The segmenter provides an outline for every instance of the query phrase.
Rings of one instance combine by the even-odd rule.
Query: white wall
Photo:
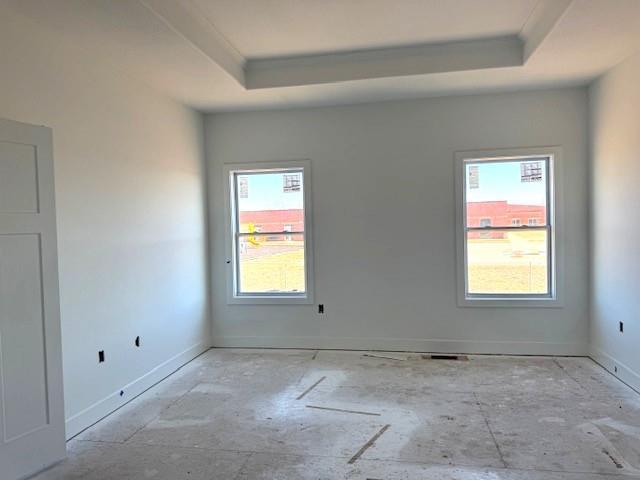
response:
[[[592,304],[591,336],[593,357],[609,370],[634,387],[640,390],[640,297],[638,289],[640,285],[640,227],[637,222],[640,203],[640,191],[638,179],[638,170],[640,163],[640,55],[637,54],[602,77],[590,87],[591,188],[592,192],[591,210]],[[624,322],[624,333],[619,332],[619,321]]]
[[[255,346],[405,349],[435,351],[586,354],[588,342],[587,191],[587,96],[585,88],[550,91],[445,98],[316,109],[208,115],[205,124],[210,190],[212,271],[213,337],[215,346]],[[559,145],[563,148],[564,191],[566,210],[566,285],[564,308],[460,308],[456,306],[454,151],[536,146]],[[318,315],[316,306],[247,306],[226,304],[225,288],[223,163],[306,158],[312,161],[316,281],[315,302],[325,304],[326,315]]]
[[[54,145],[66,410],[68,436],[78,432],[202,351],[210,342],[207,306],[203,136],[201,116],[171,100],[153,92],[82,52],[82,46],[63,45],[24,18],[0,14],[0,117],[53,127]],[[98,364],[98,350],[106,350],[106,363]],[[142,337],[142,348],[134,348],[134,337]],[[124,388],[124,397],[117,395]]]

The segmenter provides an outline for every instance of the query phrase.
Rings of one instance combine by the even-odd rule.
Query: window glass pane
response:
[[[304,236],[300,234],[290,234],[286,235],[256,235],[240,236],[238,244],[239,293],[304,293],[306,289],[305,280]]]
[[[506,230],[472,231],[467,232],[467,278],[469,294],[549,294],[548,277],[547,229],[544,230],[524,230],[520,231]]]
[[[238,214],[239,231],[243,233],[269,233],[285,231],[285,225],[290,225],[291,231],[304,231],[304,205],[303,178],[302,171],[289,171],[249,174],[239,174],[235,177],[238,202],[237,210]]]
[[[465,164],[465,176],[467,227],[481,227],[491,226],[495,227],[529,225],[545,225],[547,205],[547,163],[545,158],[530,158],[532,159],[494,162],[469,162]]]

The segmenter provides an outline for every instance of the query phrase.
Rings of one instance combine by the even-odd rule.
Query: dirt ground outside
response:
[[[304,244],[300,241],[275,241],[255,244],[248,244],[246,250],[240,254],[240,281],[241,291],[254,293],[277,292],[305,292],[304,259]]]
[[[468,275],[468,287],[469,293],[523,293],[542,294],[547,293],[547,239],[545,230],[534,230],[521,232],[505,231],[505,238],[493,239],[469,239],[467,243]]]
[[[546,233],[542,231],[528,231],[526,232],[507,232],[504,238],[480,239],[470,239],[467,244],[468,266],[468,285],[470,293],[547,293],[547,272]],[[304,246],[302,241],[266,241],[258,244],[249,244],[241,254],[240,269],[241,291],[246,292],[305,292],[304,259]]]

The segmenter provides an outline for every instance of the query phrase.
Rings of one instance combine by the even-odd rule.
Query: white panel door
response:
[[[13,480],[28,476],[64,458],[65,454],[64,418],[60,331],[52,142],[51,129],[0,119],[0,479]]]

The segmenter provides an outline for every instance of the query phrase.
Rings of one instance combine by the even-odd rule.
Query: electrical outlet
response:
[[[105,361],[105,355],[104,351],[99,351],[98,353],[99,363],[101,363]]]

